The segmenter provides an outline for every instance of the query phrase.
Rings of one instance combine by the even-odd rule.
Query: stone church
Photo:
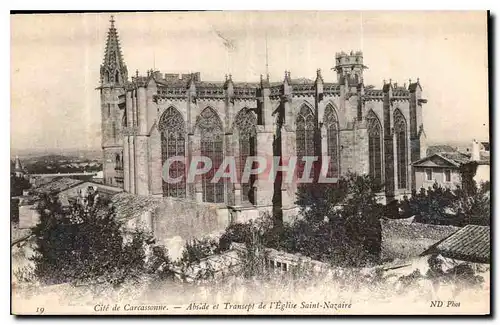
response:
[[[208,156],[213,160],[213,169],[218,168],[224,156],[233,156],[244,162],[248,156],[280,156],[284,159],[291,156],[330,156],[328,172],[333,177],[343,175],[347,172],[368,173],[385,186],[382,195],[388,202],[415,188],[415,173],[410,164],[425,156],[425,136],[422,117],[422,104],[427,102],[422,97],[422,88],[418,80],[404,85],[384,81],[381,90],[363,83],[364,64],[362,51],[335,54],[333,69],[337,72],[337,80],[324,80],[319,69],[316,73],[316,79],[294,78],[288,70],[281,81],[273,82],[262,76],[258,82],[237,82],[229,75],[222,81],[203,81],[200,73],[173,74],[150,70],[144,75],[136,74],[130,78],[121,49],[117,30],[113,18],[108,32],[104,58],[100,71],[100,87],[102,122],[102,144],[104,159],[104,183],[121,187],[127,192],[138,195],[167,196],[200,202],[210,202],[221,208],[227,208],[237,212],[270,210],[274,206],[286,213],[293,214],[297,185],[256,175],[243,184],[229,182],[224,178],[212,184],[213,171],[204,175],[194,183],[183,181],[172,185],[164,182],[162,176],[163,161],[173,156]],[[170,170],[171,177],[184,175],[184,164],[174,163]]]

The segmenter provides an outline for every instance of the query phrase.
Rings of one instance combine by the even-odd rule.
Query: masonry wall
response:
[[[421,187],[426,189],[433,186],[436,182],[442,187],[454,189],[458,186],[461,186],[461,177],[459,172],[457,169],[433,168],[415,167],[415,172],[416,186],[417,192]],[[451,170],[451,181],[446,183],[445,178],[444,170]],[[426,173],[426,169],[432,169],[432,180],[427,180]]]

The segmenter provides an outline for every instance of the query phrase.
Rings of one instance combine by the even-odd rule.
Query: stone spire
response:
[[[101,66],[101,84],[116,84],[120,85],[126,82],[128,75],[127,68],[124,62],[121,50],[118,33],[114,25],[115,21],[113,16],[111,16],[110,23],[110,27],[108,32],[103,63]]]
[[[20,160],[18,156],[16,156],[15,161],[14,172],[17,178],[18,177],[22,177],[25,173]]]
[[[21,171],[23,170],[21,162],[19,157],[17,156],[16,155],[15,162],[15,171]]]

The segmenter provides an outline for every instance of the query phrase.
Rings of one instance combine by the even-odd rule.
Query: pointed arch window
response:
[[[235,126],[238,130],[239,138],[239,177],[240,181],[244,170],[247,158],[251,156],[256,156],[257,136],[256,128],[257,122],[257,117],[253,112],[245,108],[238,113],[235,119]],[[255,200],[253,190],[253,185],[255,181],[255,175],[250,175],[249,182],[241,183],[242,201],[255,204]],[[256,166],[252,166],[254,169]]]
[[[407,126],[405,118],[399,109],[396,109],[394,113],[394,131],[396,139],[397,168],[398,182],[398,188],[402,189],[406,189],[408,186],[408,172],[407,165],[408,167],[407,148],[408,148],[407,141]]]
[[[210,158],[212,162],[212,167],[210,171],[202,175],[202,185],[203,201],[208,202],[219,203],[224,202],[224,181],[222,178],[216,183],[211,182],[220,166],[223,159],[223,128],[222,123],[216,112],[207,106],[201,113],[197,120],[196,125],[200,132],[201,140],[201,155]]]
[[[379,119],[373,111],[370,111],[366,117],[367,123],[368,134],[369,156],[369,171],[374,180],[380,184],[384,183],[383,182],[383,176],[382,153],[383,155],[382,146],[382,126]]]
[[[314,144],[314,140],[315,122],[314,115],[311,109],[305,105],[303,105],[300,110],[297,116],[296,121],[296,142],[297,164],[297,177],[302,179],[303,169],[306,163],[301,159],[305,156],[315,156]],[[313,170],[311,169],[310,177],[313,177]]]
[[[328,171],[328,177],[339,177],[339,125],[337,115],[332,105],[327,105],[325,110],[324,121],[324,125],[326,129],[327,133],[327,154],[330,158],[330,161]]]
[[[177,156],[185,156],[185,143],[186,137],[185,124],[181,114],[174,107],[168,107],[160,118],[158,126],[161,136],[162,166],[169,158]],[[181,177],[181,181],[176,183],[165,182],[165,178],[162,177],[162,187],[164,196],[177,197],[186,197],[186,191],[185,164],[180,161],[176,161],[171,164],[168,172],[171,178],[176,178]]]

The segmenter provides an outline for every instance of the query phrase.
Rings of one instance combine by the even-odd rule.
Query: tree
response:
[[[366,263],[375,262],[379,259],[381,242],[381,229],[380,220],[383,210],[383,206],[377,202],[377,193],[382,189],[381,185],[375,182],[371,177],[366,175],[362,176],[350,173],[343,177],[335,184],[311,184],[299,188],[297,203],[300,207],[300,215],[304,217],[285,230],[282,245],[290,251],[304,254],[316,259],[326,260],[336,264],[347,265],[361,265]]]
[[[459,217],[458,217],[461,227],[470,224],[489,226],[491,217],[491,208],[490,189],[491,185],[489,181],[481,183],[474,191],[458,188],[454,192],[456,199],[452,206],[458,211]]]
[[[23,177],[17,177],[16,175],[12,174],[11,175],[11,197],[15,196],[19,196],[23,194],[23,190],[29,189],[31,186],[29,180]]]
[[[402,217],[408,217],[415,216],[415,221],[423,223],[463,226],[468,224],[485,225],[489,225],[491,214],[490,187],[490,182],[485,182],[477,186],[475,182],[469,176],[469,181],[465,181],[464,185],[453,190],[441,187],[436,183],[431,187],[426,190],[422,188],[418,193],[414,192],[410,199],[404,199],[399,204],[402,211]]]
[[[411,197],[408,201],[404,200],[401,205],[401,210],[405,213],[404,217],[408,217],[415,216],[415,221],[423,223],[440,224],[451,224],[457,221],[453,219],[454,214],[452,208],[455,201],[456,197],[452,190],[439,186],[436,182],[432,186],[427,189],[421,188],[419,192],[414,191]]]
[[[83,206],[75,203],[70,209],[63,208],[56,197],[44,196],[39,205],[40,221],[32,230],[36,237],[36,253],[33,259],[35,266],[35,274],[42,283],[54,284],[78,281],[104,282],[117,285],[122,283],[126,280],[136,278],[145,272],[145,246],[146,236],[140,231],[133,233],[131,240],[125,241],[120,229],[120,225],[116,220],[114,210],[104,204],[93,206]]]

